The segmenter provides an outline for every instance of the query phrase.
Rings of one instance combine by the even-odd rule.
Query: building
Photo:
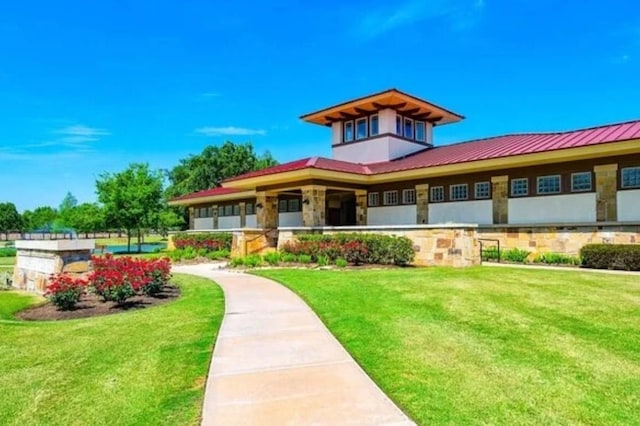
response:
[[[546,229],[585,226],[601,230],[603,226],[634,226],[640,223],[640,120],[571,131],[552,133],[528,133],[500,136],[441,146],[434,140],[433,127],[458,123],[464,117],[447,109],[395,89],[391,89],[303,115],[301,120],[330,128],[333,158],[311,157],[234,177],[223,182],[221,187],[186,195],[171,201],[172,205],[188,206],[190,213],[190,230],[251,228],[262,229],[279,229],[301,227],[362,227],[415,226],[447,224],[474,224],[485,229],[542,227]],[[639,236],[637,227],[632,229],[632,234]]]

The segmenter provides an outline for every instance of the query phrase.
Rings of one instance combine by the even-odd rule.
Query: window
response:
[[[367,138],[367,120],[366,118],[362,118],[357,120],[356,121],[356,140],[359,140]]]
[[[528,178],[520,178],[516,179],[511,179],[511,195],[515,197],[516,196],[524,196],[528,195]]]
[[[245,210],[245,214],[247,215],[251,215],[255,214],[255,205],[252,203],[246,203]]]
[[[454,201],[467,200],[468,198],[468,185],[466,184],[457,184],[455,185],[451,185],[450,188],[450,200]]]
[[[437,186],[435,187],[431,187],[430,190],[430,198],[431,202],[440,202],[444,201],[444,187],[442,186]]]
[[[413,125],[413,120],[411,119],[405,118],[404,121],[404,137],[409,139],[413,139],[414,138]]]
[[[223,217],[224,215],[224,206],[219,206],[218,209],[218,215],[219,217]]]
[[[633,188],[640,187],[640,167],[631,167],[629,168],[625,168],[621,169],[622,182],[621,187],[624,188]]]
[[[426,125],[424,121],[415,121],[415,140],[423,142],[426,142]]]
[[[291,212],[296,212],[301,211],[300,206],[300,199],[299,199],[295,198],[297,199],[292,199],[288,200],[288,211]]]
[[[561,192],[561,182],[560,175],[551,175],[549,176],[542,176],[537,178],[537,194],[552,194]]]
[[[233,207],[233,216],[239,216],[240,214],[240,208],[239,204],[231,206]]]
[[[400,116],[396,115],[396,134],[400,136],[402,136],[403,132],[402,131],[402,119]]]
[[[288,201],[286,200],[279,200],[278,207],[278,211],[279,213],[283,213],[287,212],[288,206]]]
[[[571,192],[579,192],[590,191],[592,188],[592,177],[591,172],[582,172],[578,173],[573,173],[571,176]]]
[[[416,196],[415,189],[404,189],[402,194],[403,204],[415,204],[416,200]]]
[[[373,193],[368,193],[368,205],[372,207],[379,206],[379,193],[377,192],[371,192]]]
[[[399,191],[396,190],[392,191],[385,191],[384,194],[384,205],[397,205],[398,203],[398,192]]]
[[[235,206],[229,205],[228,205],[224,207],[225,209],[225,216],[232,216],[233,214],[233,207]]]
[[[486,199],[490,198],[491,194],[490,195],[491,186],[489,182],[478,182],[476,183],[475,184],[475,199]]]
[[[369,132],[370,136],[375,136],[379,134],[379,119],[378,115],[372,115],[369,119],[369,123],[370,127]]]
[[[353,121],[349,121],[344,123],[344,142],[349,142],[353,141],[354,137]]]

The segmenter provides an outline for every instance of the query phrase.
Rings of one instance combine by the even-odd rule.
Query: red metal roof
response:
[[[242,192],[242,190],[234,188],[229,188],[218,187],[210,189],[192,193],[185,195],[172,199],[172,201],[185,200],[187,199],[200,198],[212,196],[217,196],[231,194],[239,192]]]
[[[366,166],[359,164],[319,157],[309,157],[302,159],[286,163],[260,170],[251,172],[227,179],[223,182],[230,182],[238,180],[251,178],[268,175],[310,168],[320,169],[332,171],[360,174],[368,174],[369,172]]]

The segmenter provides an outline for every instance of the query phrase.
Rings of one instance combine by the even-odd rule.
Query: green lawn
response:
[[[258,273],[284,283],[304,298],[375,381],[419,424],[639,424],[640,417],[640,278],[593,273],[478,267],[462,270],[440,268],[346,271],[271,270]]]
[[[198,424],[205,382],[213,344],[223,313],[223,296],[219,287],[207,279],[176,275],[174,280],[181,285],[183,296],[174,302],[144,310],[90,319],[55,322],[25,322],[12,319],[12,313],[38,300],[23,293],[0,292],[0,425],[173,425]]]
[[[13,267],[15,263],[16,258],[14,257],[0,257],[0,272],[6,272],[13,271]]]

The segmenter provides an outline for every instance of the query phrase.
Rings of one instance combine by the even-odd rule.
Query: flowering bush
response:
[[[168,283],[171,277],[171,264],[168,258],[164,258],[162,259],[158,259],[147,261],[145,266],[146,274],[150,280],[146,285],[142,286],[142,292],[147,295],[154,296],[161,292],[162,288]]]
[[[351,241],[346,243],[342,246],[342,250],[344,259],[356,265],[367,263],[369,251],[365,244],[359,241]]]
[[[69,310],[74,308],[81,296],[86,293],[87,281],[79,278],[74,278],[67,274],[57,274],[51,276],[48,286],[46,288],[45,295],[59,310]]]
[[[184,249],[188,247],[192,248],[196,250],[203,249],[207,251],[230,250],[232,241],[232,234],[225,232],[223,233],[213,232],[207,233],[178,233],[173,236],[173,242],[176,249]]]

